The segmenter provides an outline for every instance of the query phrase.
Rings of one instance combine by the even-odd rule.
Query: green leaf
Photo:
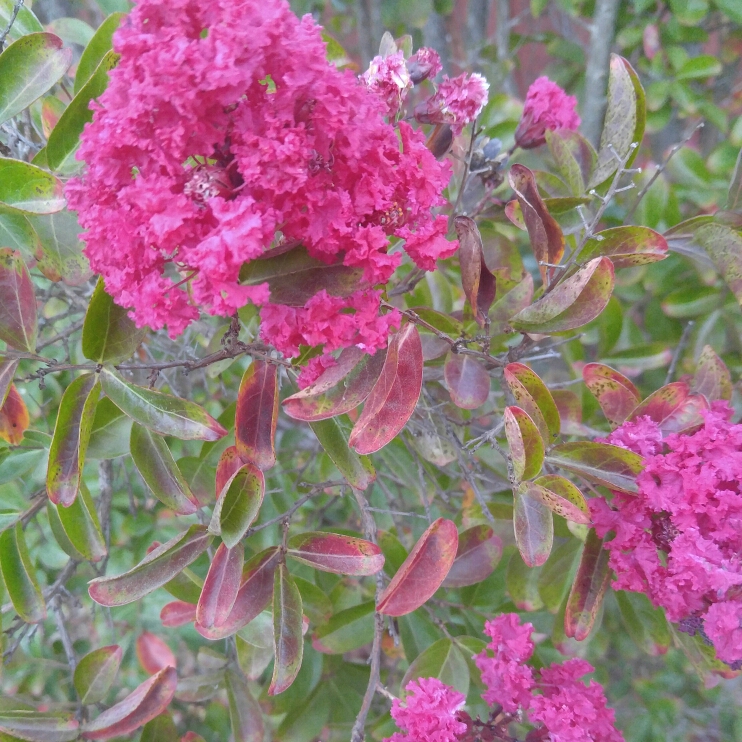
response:
[[[177,742],[180,738],[176,727],[171,715],[165,712],[151,720],[143,727],[139,742]]]
[[[251,693],[248,686],[247,679],[239,668],[229,667],[226,672],[225,676],[227,695],[232,732],[235,742],[262,742],[264,738],[264,725],[260,706]]]
[[[738,4],[737,0],[714,0],[717,7],[729,18],[737,24],[742,24],[742,7]]]
[[[742,306],[742,235],[732,228],[719,224],[707,224],[698,228],[695,232],[695,239],[708,254],[717,270],[721,273],[722,277],[738,301]]]
[[[303,651],[302,616],[302,601],[300,593],[285,564],[280,564],[275,572],[273,602],[275,660],[273,674],[268,691],[268,695],[278,695],[290,687],[301,668]]]
[[[664,654],[672,643],[672,635],[662,608],[654,608],[645,594],[625,591],[615,591],[614,594],[618,603],[621,617],[628,634],[634,640],[638,647],[648,654],[654,656]]]
[[[547,130],[545,136],[548,147],[565,182],[569,185],[573,197],[581,197],[585,192],[585,186],[597,161],[597,154],[591,144],[577,132],[562,129],[557,131]]]
[[[722,64],[716,57],[709,55],[698,55],[687,61],[681,68],[676,75],[676,80],[703,79],[719,75],[722,71]]]
[[[41,245],[39,237],[25,214],[8,207],[0,206],[0,243],[21,251],[27,259],[35,256]]]
[[[544,459],[544,444],[540,433],[534,422],[524,410],[515,406],[510,406],[505,408],[503,417],[505,432],[507,438],[514,476],[516,483],[537,476],[541,470]]]
[[[196,559],[207,549],[213,539],[204,526],[194,526],[153,550],[136,566],[127,572],[117,576],[96,578],[89,583],[89,594],[99,605],[112,606],[124,605],[136,601],[171,580]]]
[[[707,286],[682,286],[670,292],[662,301],[661,305],[663,312],[669,317],[679,319],[692,318],[707,314],[720,307],[724,300],[724,295],[717,287]]]
[[[87,259],[82,253],[83,245],[79,238],[81,228],[78,223],[76,213],[68,210],[46,216],[34,216],[29,219],[39,238],[41,245],[36,255],[38,268],[45,277],[52,281],[64,281],[67,285],[78,286],[88,281],[91,272]]]
[[[81,704],[86,705],[98,703],[104,700],[116,677],[123,655],[121,647],[117,645],[110,645],[92,651],[81,658],[74,672],[73,681]]]
[[[465,695],[469,692],[469,669],[462,653],[458,646],[449,638],[442,638],[423,651],[411,664],[407,670],[400,684],[400,694],[402,694],[408,683],[419,678],[427,678],[434,677]]]
[[[515,493],[513,521],[516,542],[524,563],[530,567],[537,567],[543,565],[548,559],[553,543],[553,518],[551,510],[537,497],[533,495],[532,490],[537,486],[530,482],[522,482]]]
[[[226,430],[199,406],[192,402],[126,382],[111,369],[105,366],[100,374],[102,388],[107,397],[120,409],[137,423],[161,435],[169,435],[185,440],[199,440],[214,441],[226,435]]]
[[[80,485],[86,453],[100,391],[100,385],[96,374],[86,374],[75,379],[65,391],[60,404],[49,454],[49,464],[47,474],[47,489],[51,502],[68,507],[74,502]]]
[[[195,513],[200,506],[192,493],[190,487],[181,473],[164,439],[146,428],[134,423],[131,430],[130,445],[131,456],[138,471],[153,494],[167,507],[179,514],[186,515]]]
[[[24,36],[15,41],[0,54],[0,79],[3,83],[0,87],[0,125],[25,109],[45,93],[60,80],[72,62],[73,53],[71,49],[64,49],[62,39],[51,33],[40,32]]]
[[[573,581],[582,544],[577,538],[570,538],[552,551],[550,557],[540,570],[538,578],[538,589],[539,595],[545,606],[551,613],[556,613],[562,604]]]
[[[220,535],[227,548],[232,548],[240,541],[258,514],[265,494],[265,479],[262,471],[251,463],[246,463],[238,469],[225,486],[224,490],[218,494],[209,529],[213,533]]]
[[[78,64],[75,78],[74,91],[76,95],[93,75],[103,59],[112,47],[112,37],[126,13],[116,12],[108,16],[101,24],[85,48]]]
[[[28,740],[32,742],[71,742],[78,739],[80,731],[78,723],[71,714],[56,712],[42,712],[25,708],[21,710],[9,709],[0,711],[0,741],[5,742],[18,742],[22,740]]]
[[[25,35],[44,31],[44,27],[29,8],[25,6],[21,6],[9,34],[10,37],[15,39]],[[0,0],[0,28],[4,29],[8,27],[14,14],[16,4],[16,0]]]
[[[596,257],[606,256],[610,258],[616,269],[645,264],[662,260],[667,257],[668,247],[666,239],[659,233],[647,227],[637,226],[621,226],[602,231],[586,242],[580,254],[580,262],[586,262]]]
[[[722,399],[729,401],[732,396],[733,388],[730,371],[722,360],[709,345],[705,345],[699,357],[694,380],[696,392],[704,395],[709,402]]]
[[[130,435],[133,421],[127,416],[106,397],[102,397],[97,405],[86,456],[87,459],[111,459],[130,453]]]
[[[552,448],[546,458],[547,463],[570,471],[591,482],[624,492],[633,493],[637,491],[636,478],[643,468],[643,458],[637,454],[621,447],[603,443],[585,441],[561,444]]]
[[[539,430],[545,446],[550,445],[559,434],[561,425],[559,412],[550,391],[541,379],[533,370],[521,363],[509,363],[504,370],[504,378],[517,403],[531,418]]]
[[[529,494],[539,500],[553,512],[572,522],[587,525],[591,523],[590,511],[584,496],[574,484],[560,475],[550,474],[534,480],[529,488]]]
[[[65,205],[63,186],[60,180],[53,175],[38,167],[23,161],[6,158],[0,158],[0,202],[5,205],[30,214],[49,214],[61,211]]]
[[[539,582],[542,568],[529,566],[524,561],[519,551],[514,551],[508,563],[506,573],[506,581],[507,591],[512,601],[519,610],[531,612],[541,609],[544,604],[539,592]]]
[[[0,339],[12,347],[23,351],[34,352],[36,347],[37,325],[36,297],[33,282],[24,261],[19,253],[3,247],[0,251]]]
[[[138,347],[147,331],[147,327],[138,329],[135,324],[128,316],[128,310],[116,304],[110,296],[106,293],[102,277],[99,277],[86,313],[82,333],[82,350],[86,358],[99,363],[118,363],[131,357]]]
[[[337,419],[333,418],[308,423],[323,448],[345,479],[354,487],[364,491],[376,478],[376,472],[368,456],[358,454],[349,448],[347,440]]]
[[[111,51],[106,53],[93,74],[68,105],[48,138],[46,149],[47,161],[50,169],[66,174],[74,172],[82,167],[82,162],[75,160],[75,154],[79,146],[79,140],[86,123],[92,122],[93,112],[89,106],[91,101],[99,97],[105,90],[108,84],[109,73],[118,63],[120,56]]]
[[[329,654],[341,654],[363,646],[371,642],[373,638],[374,628],[374,601],[369,601],[335,613],[327,622],[317,627],[312,639],[312,646],[318,651]]]
[[[92,498],[85,484],[81,481],[79,494],[69,507],[57,507],[50,503],[49,507],[55,514],[65,534],[76,551],[85,559],[92,562],[97,562],[106,556],[107,552],[106,544]]]
[[[25,476],[31,471],[45,471],[46,467],[47,450],[34,449],[30,450],[16,449],[10,451],[4,458],[0,458],[0,485],[13,481]]]
[[[4,531],[0,536],[0,569],[9,597],[14,608],[23,621],[27,623],[38,623],[46,619],[46,606],[34,573],[35,569],[31,562],[25,540],[22,524],[18,522],[15,526]]]
[[[71,17],[62,17],[55,19],[47,24],[47,30],[55,34],[68,44],[77,44],[84,47],[89,43],[94,34],[93,28],[87,23],[77,18]]]

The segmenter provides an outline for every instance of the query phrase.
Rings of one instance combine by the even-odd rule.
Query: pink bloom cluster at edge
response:
[[[414,113],[416,119],[421,123],[436,124],[450,124],[454,136],[459,135],[465,126],[473,121],[482,111],[488,100],[488,93],[489,85],[483,76],[476,72],[470,75],[464,74],[452,79],[445,75],[435,94],[417,106]]]
[[[381,98],[387,106],[389,115],[396,115],[413,84],[402,52],[400,51],[385,57],[376,56],[371,62],[367,71],[361,75],[361,80],[370,92]]]
[[[576,98],[567,94],[561,87],[544,76],[536,79],[528,90],[521,119],[515,133],[515,141],[518,146],[524,149],[537,147],[545,143],[545,131],[550,130],[565,129],[576,130],[582,122],[575,109],[577,102]]]
[[[217,0],[207,4],[194,0],[139,0],[114,36],[114,48],[122,57],[84,132],[78,156],[87,163],[83,176],[70,181],[65,192],[85,231],[86,255],[119,305],[129,307],[138,326],[165,327],[174,338],[204,311],[227,316],[250,301],[262,307],[261,336],[289,357],[298,354],[300,345],[323,344],[326,353],[355,343],[371,351],[386,344],[389,328],[399,324],[397,312],[379,318],[379,292],[373,288],[387,282],[402,258],[400,252],[389,253],[390,237],[403,237],[406,251],[420,268],[434,269],[436,259],[451,256],[458,244],[445,239],[446,217],[434,215],[450,176],[450,164],[438,162],[425,146],[424,135],[403,121],[396,128],[385,121],[384,104],[351,74],[327,62],[319,27],[309,15],[299,21],[285,0]],[[358,286],[338,297],[319,291],[301,306],[271,305],[268,284],[242,285],[239,280],[240,268],[276,244],[277,234],[284,242],[301,244],[315,260],[359,269]]]
[[[715,402],[704,414],[705,424],[693,434],[670,434],[663,440],[657,424],[646,416],[624,424],[608,437],[607,442],[627,448],[644,456],[644,469],[637,479],[638,495],[615,492],[610,504],[599,497],[590,501],[591,515],[598,535],[615,534],[605,545],[610,551],[610,565],[616,574],[614,588],[646,593],[655,606],[663,606],[669,619],[691,633],[697,631],[715,647],[718,658],[734,667],[742,664],[742,426],[730,423],[732,411],[726,402]]]

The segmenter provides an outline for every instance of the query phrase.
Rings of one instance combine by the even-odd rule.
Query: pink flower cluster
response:
[[[663,607],[669,619],[691,633],[697,631],[714,646],[718,658],[736,668],[742,667],[742,425],[730,423],[732,411],[726,402],[713,402],[710,410],[704,412],[705,424],[693,434],[670,434],[663,440],[657,424],[647,417],[621,425],[606,441],[632,450],[645,456],[645,466],[637,481],[639,491],[637,496],[615,492],[610,503],[598,497],[590,501],[592,519],[598,535],[616,534],[605,545],[610,551],[610,565],[616,574],[615,588],[645,593],[655,605]]]
[[[472,122],[482,111],[488,100],[488,93],[489,85],[483,76],[477,73],[469,75],[463,74],[450,80],[445,74],[443,79],[434,95],[416,107],[414,114],[417,121],[428,124],[449,124],[455,136],[459,135],[467,124]]]
[[[290,357],[297,354],[300,345],[324,344],[325,352],[356,343],[370,351],[385,345],[390,327],[399,324],[397,312],[379,317],[380,292],[373,287],[386,283],[401,260],[401,252],[390,252],[391,237],[404,238],[406,251],[421,268],[433,269],[436,259],[451,256],[458,244],[445,239],[446,219],[432,210],[445,203],[442,193],[451,175],[448,163],[439,163],[426,147],[423,134],[402,121],[396,127],[385,121],[385,104],[349,71],[340,71],[326,61],[320,30],[309,15],[299,21],[285,0],[220,0],[205,4],[196,0],[139,0],[114,37],[114,48],[122,57],[84,132],[78,157],[86,162],[85,174],[67,184],[67,197],[85,229],[86,255],[119,305],[129,307],[138,326],[165,327],[174,338],[203,311],[226,316],[250,301],[262,306],[262,338]],[[244,264],[264,256],[271,247],[293,242],[303,245],[313,258],[362,270],[362,280],[350,292],[327,286],[301,307],[270,304],[268,284],[243,285],[238,277]],[[407,86],[403,61],[389,58],[385,64],[398,72],[397,90]]]
[[[614,727],[614,711],[607,707],[602,687],[593,680],[587,686],[581,679],[595,669],[582,659],[573,659],[535,671],[525,664],[533,655],[534,645],[531,636],[534,627],[529,623],[521,624],[518,615],[510,613],[486,622],[484,631],[490,638],[487,648],[473,658],[482,675],[482,680],[487,689],[482,698],[495,708],[489,720],[473,719],[463,710],[464,696],[435,678],[411,681],[406,688],[409,694],[404,705],[396,698],[390,713],[404,733],[396,733],[385,742],[453,742],[478,739],[511,739],[506,727],[514,720],[522,721],[526,712],[531,724],[540,725],[535,731],[538,739],[548,739],[552,742],[623,742],[623,735]]]
[[[537,147],[545,143],[545,131],[563,129],[576,130],[581,122],[580,118],[575,109],[577,102],[575,97],[567,95],[561,87],[544,76],[536,79],[528,90],[521,119],[515,133],[515,142],[520,148],[528,149]]]

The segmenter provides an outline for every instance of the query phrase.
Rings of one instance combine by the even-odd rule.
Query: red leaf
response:
[[[338,574],[354,575],[358,576],[375,574],[383,568],[384,556],[378,546],[362,539],[338,534],[318,532],[307,532],[289,539],[287,555],[299,561],[321,570]]]
[[[324,371],[314,384],[287,398],[282,403],[284,411],[292,418],[312,422],[326,419],[350,412],[363,402],[369,395],[381,372],[387,352],[381,349],[371,356],[353,345],[343,350],[338,359],[338,364]]]
[[[23,440],[24,434],[30,423],[29,413],[24,401],[14,384],[11,383],[6,397],[0,408],[0,438],[12,445],[18,445]]]
[[[634,409],[627,419],[632,421],[641,416],[647,416],[658,424],[661,430],[666,434],[680,432],[699,425],[703,424],[702,410],[708,409],[708,404],[705,399],[699,395],[691,395],[689,385],[684,382],[674,382],[664,386],[653,393]]]
[[[237,450],[243,459],[252,463],[262,470],[270,469],[275,463],[275,436],[278,408],[277,366],[273,364],[258,360],[254,360],[243,376],[238,393],[235,423],[235,436]]]
[[[94,720],[84,725],[82,738],[92,740],[105,740],[131,733],[164,711],[173,698],[177,683],[177,675],[174,667],[166,667],[143,683],[121,702],[106,710]]]
[[[295,679],[301,666],[303,653],[303,619],[301,595],[286,566],[282,562],[276,571],[274,579],[273,604],[274,641],[275,654],[274,671],[268,691],[268,695],[277,695],[288,689]]]
[[[400,616],[410,613],[424,604],[439,588],[453,565],[458,545],[458,534],[455,524],[449,520],[439,518],[430,525],[380,596],[377,607],[379,613],[392,616]]]
[[[641,400],[641,395],[632,382],[620,373],[606,365],[598,363],[588,363],[583,368],[582,373],[585,383],[590,391],[596,398],[604,414],[611,425],[615,427],[623,423],[631,412]]]
[[[169,646],[159,637],[152,633],[145,631],[137,638],[136,645],[136,654],[140,664],[146,673],[153,675],[168,667],[175,668],[177,665],[175,656]]]
[[[698,393],[704,395],[709,402],[720,400],[730,400],[732,395],[732,386],[731,375],[726,365],[710,346],[705,345],[699,358],[695,375],[695,388]]]
[[[521,363],[509,363],[504,370],[504,378],[515,398],[516,403],[525,410],[539,429],[545,445],[549,446],[560,433],[560,418],[559,411],[550,392],[542,380],[533,370]]]
[[[455,405],[463,409],[474,410],[486,402],[490,391],[490,378],[488,372],[480,362],[470,356],[465,354],[449,352],[444,365],[444,376],[451,398]]]
[[[509,169],[508,182],[515,192],[522,211],[523,220],[527,228],[533,252],[537,259],[543,283],[548,286],[556,269],[541,265],[542,261],[556,265],[560,263],[564,253],[565,240],[561,229],[556,221],[549,213],[539,193],[533,172],[523,165],[515,164]]]
[[[230,446],[224,450],[219,459],[216,470],[215,487],[217,501],[222,496],[225,486],[233,476],[245,463],[240,456],[236,446]]]
[[[223,542],[216,551],[205,580],[197,608],[196,620],[203,627],[210,628],[217,624],[223,624],[227,619],[234,605],[242,580],[242,574],[244,563],[244,547],[241,542],[229,550]]]
[[[588,636],[593,626],[610,579],[609,558],[610,552],[603,548],[603,542],[591,528],[586,539],[577,574],[569,595],[566,607],[564,629],[567,636],[582,642]]]
[[[477,323],[482,327],[489,323],[488,312],[494,300],[496,291],[496,279],[487,266],[484,259],[482,238],[475,223],[471,218],[464,216],[457,216],[454,220],[454,225],[459,241],[459,256],[461,271],[462,287],[468,300]]]
[[[493,571],[497,565],[502,555],[502,542],[489,525],[479,525],[468,529],[459,535],[456,557],[450,570],[442,583],[443,587],[450,588],[457,588],[475,584],[487,578]]]
[[[543,504],[539,498],[534,496],[532,492],[536,486],[531,482],[522,482],[515,494],[513,517],[516,543],[525,564],[530,567],[541,566],[546,562],[551,552],[553,541],[553,517],[550,509]]]
[[[270,601],[273,591],[273,585],[274,573],[281,556],[280,550],[276,547],[271,547],[259,553],[253,557],[244,565],[241,584],[231,611],[223,623],[210,628],[195,624],[196,630],[205,638],[213,640],[222,639],[235,633],[245,626],[264,610]]]
[[[181,601],[174,601],[165,605],[160,612],[160,619],[164,627],[175,628],[195,621],[197,606]]]
[[[37,331],[37,316],[36,301],[33,283],[20,252],[7,248],[0,248],[0,339],[18,350],[31,352],[35,351]]]
[[[349,446],[361,454],[374,453],[389,443],[403,428],[413,413],[421,391],[423,366],[422,347],[419,334],[415,326],[409,322],[392,337],[381,374],[365,403],[363,410],[350,435]]]
[[[566,390],[554,390],[551,394],[559,412],[560,420],[560,432],[564,435],[590,435],[589,428],[582,423],[582,406],[580,397],[574,392]]]
[[[515,478],[517,482],[535,477],[541,470],[544,459],[544,443],[536,425],[527,413],[519,407],[511,406],[506,408],[503,415],[505,431],[510,451]]]

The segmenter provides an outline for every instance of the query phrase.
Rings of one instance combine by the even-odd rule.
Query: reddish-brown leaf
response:
[[[160,613],[160,619],[164,627],[175,628],[195,621],[197,606],[192,604],[181,601],[172,601],[164,606]]]
[[[508,182],[513,189],[520,205],[523,218],[530,238],[532,249],[537,260],[543,283],[548,286],[556,270],[543,265],[541,263],[559,264],[564,254],[565,238],[559,225],[549,213],[539,193],[533,172],[523,165],[515,164],[509,169]]]
[[[586,501],[580,490],[570,481],[560,475],[550,474],[538,478],[534,482],[535,487],[529,488],[529,494],[537,498],[553,512],[572,522],[589,525],[591,521],[589,509]]]
[[[145,631],[137,638],[136,645],[136,653],[138,661],[146,673],[153,675],[168,667],[177,668],[176,659],[170,647],[158,636],[150,632]]]
[[[442,583],[443,587],[456,588],[475,584],[485,579],[492,573],[499,562],[502,555],[502,542],[489,525],[476,525],[459,534],[456,557],[450,570]]]
[[[174,667],[167,667],[157,673],[144,682],[122,701],[105,711],[92,721],[84,724],[82,738],[90,740],[105,740],[129,734],[160,714],[167,708],[175,693],[177,682],[177,674]]]
[[[303,619],[301,595],[285,564],[281,563],[277,568],[274,578],[273,603],[273,618],[275,658],[273,675],[268,691],[268,695],[277,695],[288,689],[294,681],[301,667],[303,652]]]
[[[450,570],[455,559],[458,545],[458,533],[455,524],[449,520],[440,518],[433,522],[421,537],[391,581],[379,597],[377,611],[385,615],[402,616],[415,610],[424,604],[438,589]]]
[[[610,579],[609,558],[610,552],[603,548],[603,542],[591,528],[586,539],[577,574],[569,595],[566,607],[564,629],[566,635],[580,641],[586,639],[592,629]]]
[[[482,238],[475,223],[471,218],[464,216],[457,216],[454,220],[454,225],[459,241],[459,257],[461,270],[462,286],[476,320],[480,327],[484,327],[488,322],[488,312],[494,300],[496,291],[496,281],[486,264],[483,255],[483,247]]]
[[[553,542],[553,518],[551,510],[533,493],[537,486],[530,482],[522,482],[515,493],[513,516],[515,539],[522,558],[526,565],[530,567],[535,567],[543,565],[550,555]]]
[[[488,372],[479,361],[466,354],[449,352],[444,365],[444,376],[451,398],[455,405],[463,409],[475,410],[486,402],[490,391],[490,378]]]
[[[305,421],[318,421],[350,412],[363,402],[369,395],[381,372],[387,351],[379,350],[372,356],[354,346],[342,350],[336,365],[323,372],[314,384],[287,398],[282,403],[284,411],[292,418]]]
[[[195,623],[196,630],[205,638],[213,640],[222,639],[235,633],[245,626],[264,610],[270,601],[273,591],[274,572],[280,560],[281,552],[277,547],[271,547],[257,554],[245,563],[242,574],[242,581],[230,613],[222,624],[208,628]]]
[[[384,556],[378,546],[366,540],[338,534],[318,532],[307,532],[291,538],[288,543],[287,555],[299,561],[321,570],[338,574],[354,575],[358,576],[375,574],[383,568]]]
[[[696,392],[703,395],[710,402],[717,400],[730,400],[732,395],[732,384],[730,371],[722,360],[709,345],[705,345],[699,357],[694,380]]]
[[[363,410],[350,435],[349,446],[361,454],[374,453],[385,446],[400,432],[413,413],[422,388],[423,361],[421,340],[416,326],[410,323],[404,326],[392,337],[381,374],[365,403]]]
[[[0,438],[12,445],[17,445],[21,442],[30,423],[29,413],[24,401],[14,384],[11,383],[4,401],[0,407]]]
[[[589,363],[584,366],[582,371],[583,379],[588,388],[600,405],[603,412],[610,424],[615,427],[624,422],[641,400],[641,395],[632,382],[622,374],[608,366],[598,363]]]
[[[18,350],[31,352],[35,351],[37,331],[37,316],[36,301],[33,282],[20,253],[9,248],[0,248],[0,339]]]
[[[526,365],[519,363],[509,363],[504,370],[504,377],[518,405],[527,412],[539,429],[545,445],[549,446],[560,433],[560,415],[551,393],[538,375]]]
[[[646,264],[664,259],[667,255],[668,247],[666,239],[659,233],[647,227],[637,226],[621,226],[602,231],[586,243],[580,255],[580,261],[585,262],[595,257],[606,256],[611,259],[616,269]]]
[[[240,542],[230,549],[223,542],[219,547],[214,556],[204,583],[197,607],[196,620],[202,626],[208,628],[225,623],[234,605],[242,580],[242,574],[244,563],[244,545]]]
[[[233,476],[245,463],[240,456],[236,446],[230,446],[223,451],[217,464],[215,482],[215,489],[217,501],[223,495],[224,487],[230,481]]]
[[[696,394],[691,394],[689,385],[684,382],[673,382],[655,391],[633,410],[627,420],[634,420],[641,416],[647,416],[658,424],[660,428],[665,434],[681,432],[697,426],[703,424],[702,411],[708,409],[708,403],[703,396]]]
[[[523,409],[515,406],[506,407],[503,415],[505,432],[510,450],[515,479],[519,482],[524,479],[530,479],[538,475],[543,465],[544,457],[544,444],[540,432],[531,418]]]
[[[563,435],[589,435],[589,428],[582,423],[582,404],[579,396],[574,391],[566,390],[554,390],[551,393],[560,415],[560,430]]]
[[[243,375],[238,394],[235,422],[235,431],[236,447],[240,456],[246,461],[251,462],[262,470],[270,469],[275,463],[275,434],[278,410],[277,365],[255,359]]]

